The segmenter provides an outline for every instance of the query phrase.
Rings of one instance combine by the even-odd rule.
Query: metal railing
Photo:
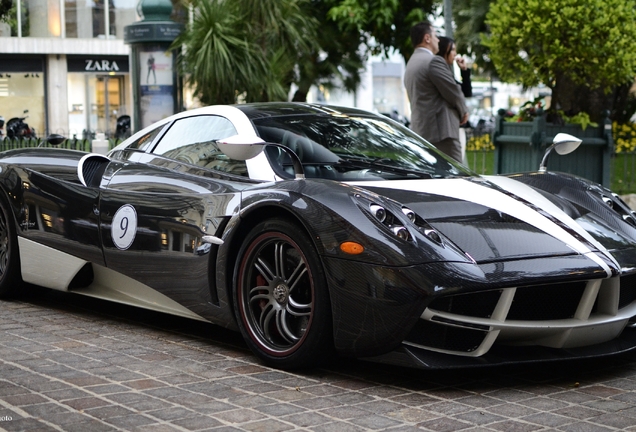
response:
[[[61,148],[88,152],[92,151],[92,140],[90,139],[73,138],[67,139],[59,145],[53,145],[49,143],[43,138],[11,138],[5,137],[0,140],[0,151],[4,151],[14,149],[40,147]],[[119,144],[122,140],[118,138],[109,138],[109,150]]]
[[[465,128],[467,146],[466,149],[465,164],[477,173],[487,175],[494,174],[494,146],[492,142],[492,129],[476,128]]]
[[[613,158],[613,162],[611,171],[612,189],[618,194],[636,193],[636,151],[617,153]]]

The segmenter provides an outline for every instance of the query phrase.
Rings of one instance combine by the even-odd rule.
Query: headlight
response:
[[[371,204],[370,206],[370,210],[371,212],[375,217],[378,221],[384,223],[386,219],[387,213],[386,215],[386,211],[382,206],[375,204]]]
[[[383,206],[373,202],[368,202],[368,209],[372,216],[397,237],[405,241],[411,241],[412,239],[408,230],[404,225],[404,221],[396,217],[395,213],[388,210]],[[413,218],[416,215],[411,211]],[[361,198],[359,195],[357,198]]]
[[[611,209],[618,213],[624,221],[633,227],[636,227],[636,214],[622,199],[618,194],[612,192],[608,193],[603,193],[602,191],[601,196],[602,201]],[[606,190],[605,192],[610,192]]]
[[[411,238],[410,237],[408,230],[403,226],[393,226],[391,229],[396,236],[401,239],[407,241]]]
[[[388,231],[401,240],[409,242],[414,241],[413,234],[415,229],[432,241],[441,246],[445,245],[442,237],[431,225],[409,208],[398,203],[385,198],[359,193],[355,193],[354,197],[366,213],[371,215],[373,219],[385,227]],[[383,205],[378,203],[383,201]]]
[[[415,222],[416,218],[416,216],[414,212],[408,208],[406,207],[402,207],[402,211],[409,220],[409,221],[414,222]]]

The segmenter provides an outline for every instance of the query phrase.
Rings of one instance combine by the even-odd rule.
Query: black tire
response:
[[[272,219],[260,223],[249,232],[242,246],[238,256],[234,290],[234,308],[240,329],[250,349],[267,364],[282,369],[296,369],[316,366],[329,359],[333,354],[333,340],[331,306],[323,268],[317,252],[307,235],[296,225],[286,220]]]
[[[4,199],[0,198],[0,299],[4,299],[13,297],[19,292],[23,282],[20,273],[19,254],[15,227],[10,213]]]

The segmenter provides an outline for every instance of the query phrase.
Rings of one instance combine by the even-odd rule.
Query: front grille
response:
[[[619,304],[618,309],[622,309],[632,303],[636,298],[636,274],[620,277],[620,287]]]
[[[529,320],[531,321],[568,319],[573,317],[577,309],[586,286],[586,282],[575,282],[550,285],[546,285],[523,287],[517,289],[506,320]]]
[[[471,352],[477,349],[482,343],[488,332],[474,329],[451,326],[423,320],[419,320],[418,322],[406,337],[405,342],[409,342],[418,345],[438,349],[460,352]]]
[[[555,348],[591,346],[609,341],[619,336],[625,324],[636,321],[636,273],[616,278],[507,288],[496,290],[442,296],[433,300],[404,341],[407,345],[413,345],[426,349],[435,349],[473,357],[482,356],[498,345],[541,346]]]
[[[483,318],[489,318],[492,314],[501,294],[502,290],[489,291],[474,293],[454,295],[437,298],[429,305],[429,309],[460,315]]]

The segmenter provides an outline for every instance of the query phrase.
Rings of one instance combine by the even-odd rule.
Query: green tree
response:
[[[341,31],[348,32],[355,31],[360,37],[362,42],[373,54],[388,53],[395,48],[407,61],[413,50],[410,40],[410,28],[415,24],[426,19],[433,13],[440,0],[323,0],[331,6],[326,18],[334,20]]]
[[[486,46],[482,44],[482,34],[487,34],[489,30],[486,24],[486,16],[493,0],[453,0],[453,13],[454,21],[456,26],[455,35],[458,53],[463,54],[467,54],[475,59],[476,64],[485,72],[491,75],[495,75],[495,71],[489,55],[489,50]]]
[[[553,91],[551,109],[560,109],[570,114],[575,114],[582,111],[588,112],[593,119],[598,119],[602,110],[610,107],[612,98],[607,95],[616,86],[633,81],[636,70],[636,0],[522,0],[497,0],[491,5],[486,22],[490,28],[490,35],[484,38],[483,43],[490,51],[490,56],[501,79],[508,82],[518,82],[528,87],[543,83]]]
[[[18,29],[17,10],[18,0],[0,0],[0,22],[4,22],[9,24],[11,31],[11,36],[18,36]],[[20,0],[21,12],[22,36],[29,36],[29,10],[24,0]]]
[[[320,86],[330,90],[338,86],[349,92],[354,92],[360,82],[360,72],[364,70],[367,54],[362,48],[365,40],[357,29],[342,30],[336,21],[327,18],[328,13],[332,6],[333,2],[321,0],[313,0],[306,6],[305,11],[308,15],[316,18],[319,23],[319,30],[316,34],[316,43],[311,49],[304,52],[298,58],[297,76],[294,81],[298,88],[293,97],[292,101],[306,101],[311,86]]]
[[[8,21],[13,2],[13,0],[0,0],[0,22],[4,22]]]
[[[286,100],[289,86],[293,79],[294,68],[299,55],[314,46],[316,21],[304,13],[302,7],[306,0],[202,0],[193,2],[194,16],[193,23],[174,41],[173,48],[183,48],[179,63],[182,74],[204,104],[225,103],[234,103],[241,99],[250,102],[257,101]]]
[[[396,48],[407,60],[412,52],[409,34],[411,26],[429,16],[439,0],[190,0],[195,11],[194,21],[175,42],[173,47],[184,47],[180,62],[181,71],[203,103],[232,103],[240,99],[249,101],[281,100],[286,98],[292,82],[299,87],[292,99],[305,102],[310,86],[317,85],[332,88],[336,85],[353,92],[360,83],[360,76],[369,54],[387,53]]]
[[[348,91],[354,91],[360,83],[360,75],[370,54],[387,54],[395,48],[407,59],[412,54],[412,47],[410,43],[410,29],[412,25],[426,18],[433,10],[433,5],[440,0],[312,0],[306,12],[319,21],[319,30],[317,34],[317,47],[299,59],[298,90],[294,96],[294,100],[301,101],[305,100],[310,87],[316,85],[332,88],[337,85]]]

